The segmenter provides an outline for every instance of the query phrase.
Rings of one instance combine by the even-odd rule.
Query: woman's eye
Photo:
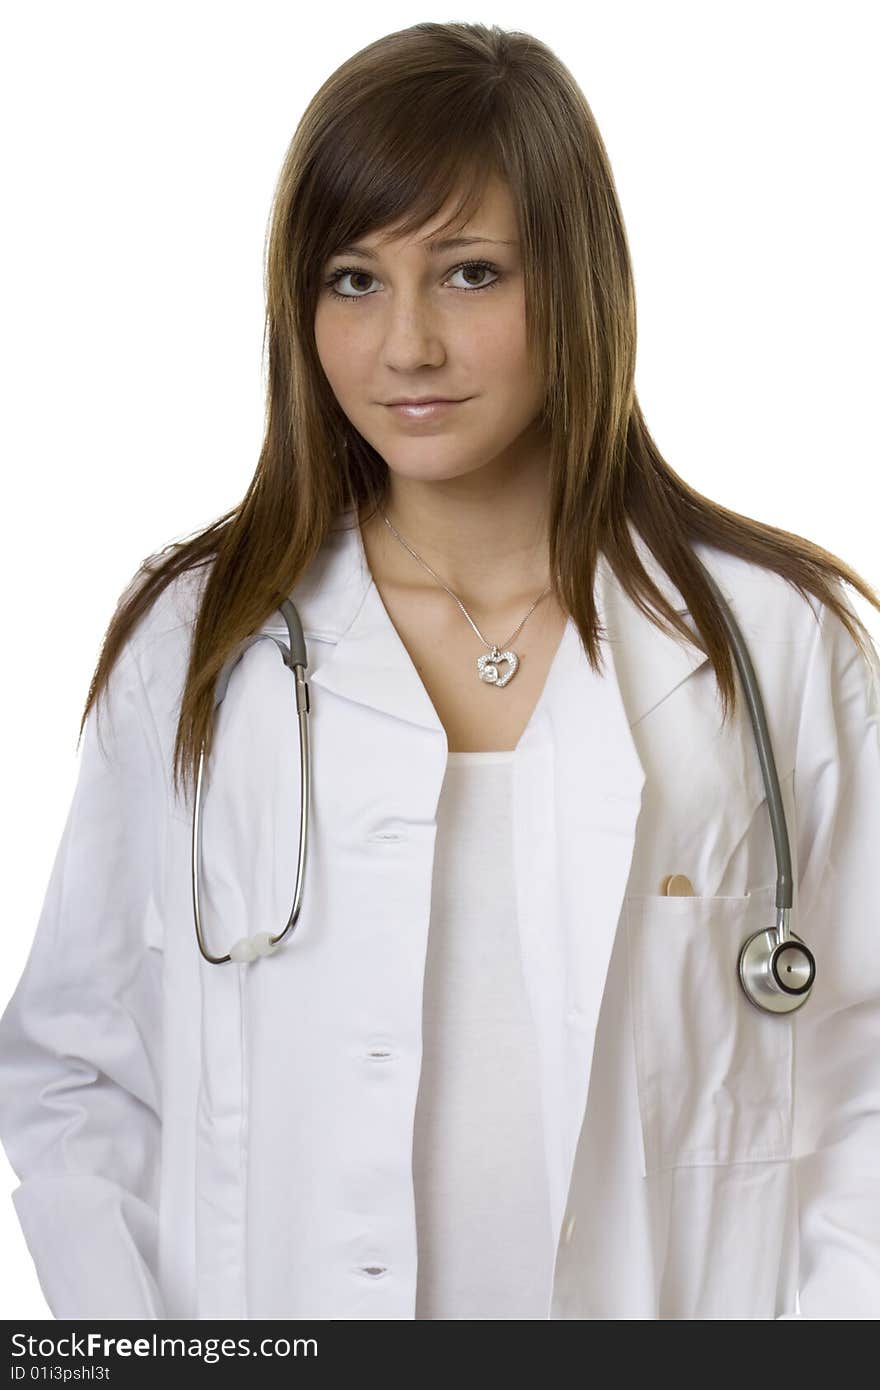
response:
[[[326,287],[335,298],[349,301],[369,297],[370,292],[363,283],[376,279],[371,273],[358,267],[338,267],[325,282]],[[451,271],[449,276],[466,275],[470,280],[464,284],[452,287],[472,294],[492,287],[500,281],[501,273],[497,267],[487,262],[468,262]],[[335,287],[348,278],[352,280],[354,293],[342,292]],[[485,281],[486,274],[495,276],[492,280]],[[479,282],[474,284],[474,277]]]
[[[367,271],[340,268],[331,275],[327,282],[328,287],[335,287],[344,279],[351,277],[369,281],[374,278]],[[340,298],[352,298],[363,297],[359,294],[340,294],[335,291]],[[357,291],[362,290],[366,287],[362,284],[354,286]]]
[[[479,282],[475,284],[472,280],[464,287],[470,290],[489,288],[492,284],[497,283],[498,273],[495,268],[486,263],[472,261],[454,270],[453,275],[466,274],[474,274],[479,277]],[[496,275],[496,279],[488,282],[483,278],[487,273]]]

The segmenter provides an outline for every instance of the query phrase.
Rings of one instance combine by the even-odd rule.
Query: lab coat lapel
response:
[[[310,684],[389,715],[444,734],[443,726],[408,652],[390,618],[371,575],[359,528],[354,523],[354,512],[350,510],[343,515],[345,528],[335,531],[292,596],[300,615],[308,645],[310,637],[334,643],[328,653],[312,647],[307,675]],[[312,670],[311,656],[320,656],[317,669]],[[270,631],[282,631],[274,620]]]
[[[352,621],[311,679],[311,684],[396,718],[429,728],[445,737],[443,726],[415,666],[386,609],[376,586],[367,579],[364,594]]]
[[[570,620],[538,710],[519,746],[514,779],[514,818],[518,905],[523,971],[535,1023],[540,1057],[553,1238],[558,1240],[588,1095],[597,1027],[608,969],[631,867],[645,775],[630,728],[668,698],[708,658],[694,643],[666,635],[630,600],[602,556],[597,569],[596,598],[599,617],[609,636],[603,646],[604,674],[591,670],[574,624]],[[634,532],[634,539],[648,571],[677,612],[687,612],[681,595]]]
[[[595,1031],[608,962],[630,864],[644,774],[629,732],[629,725],[617,682],[592,672],[573,623],[569,621],[537,713],[520,742],[514,765],[513,814],[517,909],[524,984],[530,1001],[539,1061],[553,1240],[558,1240],[589,1082]]]

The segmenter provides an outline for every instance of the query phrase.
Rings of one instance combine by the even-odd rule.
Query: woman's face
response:
[[[501,470],[520,453],[543,402],[544,387],[527,362],[523,281],[514,207],[506,184],[494,177],[488,183],[483,204],[457,237],[473,239],[467,244],[432,250],[427,244],[432,229],[419,231],[410,241],[394,240],[379,248],[375,236],[361,239],[359,249],[330,256],[325,263],[314,322],[318,355],[338,403],[350,422],[398,475],[421,480],[453,478],[493,464]],[[409,418],[387,404],[398,397],[436,397],[460,401],[427,418]],[[436,220],[438,225],[449,212],[445,206]],[[485,261],[486,267],[465,264]]]

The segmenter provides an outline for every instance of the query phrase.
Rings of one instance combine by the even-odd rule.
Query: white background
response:
[[[6,654],[2,699],[4,747],[2,1008],[24,967],[75,781],[78,726],[100,644],[117,597],[145,555],[209,523],[240,500],[256,465],[263,425],[263,245],[274,182],[297,121],[313,92],[347,56],[383,34],[421,20],[474,20],[530,31],[554,49],[582,86],[609,150],[635,266],[639,337],[636,385],[649,427],[668,462],[694,486],[725,505],[817,541],[880,586],[877,534],[878,228],[876,162],[878,127],[876,6],[869,3],[602,3],[436,7],[385,3],[330,9],[283,3],[88,3],[18,6],[7,13],[0,93],[3,137],[2,454],[6,497],[0,556]],[[18,1181],[0,1151],[0,1308],[3,1318],[50,1317],[8,1196]],[[856,596],[857,609],[880,637],[880,615]]]

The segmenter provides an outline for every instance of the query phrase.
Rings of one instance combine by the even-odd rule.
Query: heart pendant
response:
[[[477,661],[478,671],[480,679],[486,683],[492,684],[499,688],[503,688],[512,678],[519,666],[519,658],[511,649],[501,653],[497,647],[493,647],[492,651],[479,657]],[[508,661],[508,668],[503,676],[499,676],[497,662]]]

